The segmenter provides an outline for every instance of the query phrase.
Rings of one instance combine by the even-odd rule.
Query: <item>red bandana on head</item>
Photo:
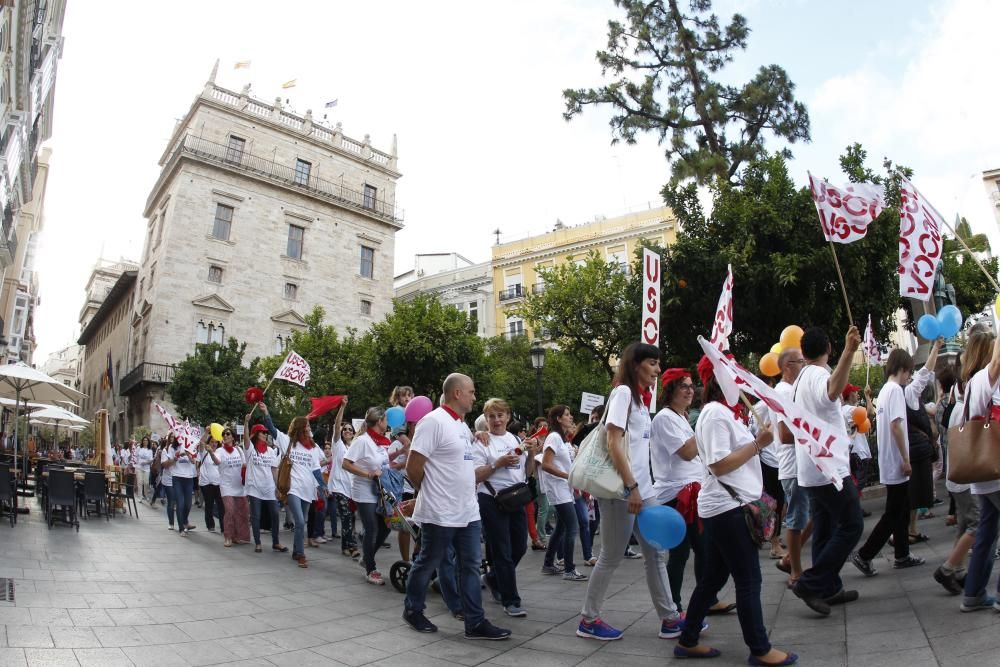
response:
[[[661,376],[661,386],[665,389],[670,384],[682,378],[691,378],[691,374],[688,370],[681,368],[669,368]]]

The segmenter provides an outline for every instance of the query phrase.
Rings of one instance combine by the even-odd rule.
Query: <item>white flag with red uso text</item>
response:
[[[901,181],[899,252],[899,287],[901,296],[926,301],[930,300],[937,265],[942,253],[941,229],[946,225],[940,215],[904,176]]]
[[[792,433],[796,445],[803,448],[797,451],[806,453],[817,467],[839,491],[844,484],[838,475],[832,459],[832,449],[837,448],[849,449],[850,442],[845,436],[837,433],[831,425],[811,414],[793,401],[782,396],[755,375],[721,353],[716,346],[699,336],[698,342],[713,365],[714,374],[727,403],[734,406],[740,401],[739,394],[741,390],[758,398],[775,413]],[[779,434],[775,430],[776,442]]]
[[[871,183],[853,183],[843,187],[834,186],[824,179],[817,179],[808,174],[812,197],[820,219],[822,230],[827,241],[841,243],[850,243],[865,237],[868,227],[884,209],[884,187]]]
[[[733,292],[734,280],[731,265],[727,266],[727,275],[717,307],[710,342],[720,351],[725,351],[729,349],[728,337],[733,331]]]
[[[158,403],[154,402],[155,406],[166,423],[170,432],[174,434],[177,439],[180,440],[182,445],[188,448],[194,448],[200,442],[202,431],[198,425],[192,425],[189,420],[181,421],[177,419]]]
[[[310,376],[310,366],[302,357],[293,351],[289,351],[289,353],[284,361],[274,374],[273,378],[290,382],[304,387]]]
[[[869,364],[881,365],[881,350],[873,331],[871,315],[869,315],[867,326],[864,335],[864,352]]]

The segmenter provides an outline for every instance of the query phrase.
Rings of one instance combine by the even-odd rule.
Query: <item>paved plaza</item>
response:
[[[645,586],[641,561],[626,561],[616,576],[603,616],[610,624],[627,629],[624,639],[606,644],[574,637],[586,583],[572,583],[539,574],[542,553],[529,551],[518,572],[528,618],[507,619],[498,605],[486,603],[489,618],[514,631],[511,640],[500,642],[465,641],[460,622],[451,618],[438,596],[430,595],[428,615],[441,629],[437,634],[417,635],[401,621],[402,596],[390,586],[374,587],[363,582],[361,568],[331,544],[309,550],[310,568],[298,569],[286,554],[253,553],[251,546],[223,548],[221,535],[205,532],[199,509],[191,516],[200,529],[185,540],[167,529],[163,510],[142,506],[140,519],[84,520],[78,533],[63,525],[47,530],[36,508],[13,529],[0,522],[0,576],[15,579],[15,603],[0,602],[0,665],[291,665],[463,665],[600,666],[662,665],[671,658],[674,642],[656,638],[657,624]],[[930,575],[950,546],[953,535],[940,518],[919,522],[931,540],[912,549],[929,562],[923,567],[894,572],[887,551],[878,559],[879,576],[866,580],[849,564],[844,571],[846,585],[860,589],[862,599],[846,607],[835,607],[831,618],[818,618],[784,587],[784,577],[769,560],[762,561],[764,615],[775,646],[799,653],[802,666],[861,666],[1000,665],[1000,616],[992,612],[958,613],[958,597],[949,597]],[[711,666],[745,665],[747,654],[735,615],[713,618],[704,640],[724,652]],[[379,566],[385,574],[398,555],[396,547],[379,552]],[[881,498],[864,503],[875,512],[881,507]],[[291,533],[283,532],[284,543],[291,544]],[[877,515],[867,521],[867,533]]]

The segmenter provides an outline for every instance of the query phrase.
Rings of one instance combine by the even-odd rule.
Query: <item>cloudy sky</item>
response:
[[[143,204],[158,173],[157,163],[174,124],[199,93],[217,57],[221,62],[218,84],[237,90],[249,82],[258,98],[288,97],[294,110],[321,114],[324,101],[339,99],[328,120],[342,122],[348,137],[371,136],[374,146],[387,150],[397,133],[402,173],[396,200],[405,209],[406,229],[397,235],[395,273],[410,269],[416,252],[457,251],[475,261],[487,260],[497,227],[506,241],[550,230],[557,218],[570,225],[653,205],[670,171],[661,150],[651,138],[635,146],[610,146],[606,113],[591,111],[567,124],[562,118],[562,89],[600,84],[594,52],[606,43],[606,22],[616,11],[611,0],[513,0],[503,3],[382,1],[284,2],[176,0],[168,3],[139,3],[123,0],[69,0],[64,28],[65,52],[59,67],[45,229],[38,260],[42,300],[35,326],[39,341],[36,362],[76,338],[86,279],[98,257],[139,259],[144,235]],[[791,0],[725,0],[714,5],[721,17],[743,12],[752,28],[749,47],[727,71],[726,78],[742,82],[762,64],[778,63],[787,69],[811,115],[813,143],[793,148],[795,177],[804,184],[807,172],[837,177],[837,156],[854,140],[864,144],[875,167],[884,155],[916,169],[915,183],[949,220],[958,210],[998,243],[997,226],[980,176],[984,169],[1000,167],[1000,133],[995,124],[1000,101],[994,46],[1000,3],[989,0],[908,0],[826,3]],[[281,82],[296,78],[297,87],[282,92]],[[233,70],[234,62],[251,60],[250,69]]]

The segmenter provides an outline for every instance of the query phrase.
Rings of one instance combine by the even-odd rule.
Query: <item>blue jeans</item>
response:
[[[798,584],[805,592],[824,598],[832,596],[844,589],[839,573],[863,534],[864,522],[857,488],[850,476],[843,478],[843,488],[839,492],[832,484],[816,487],[808,487],[813,528],[812,541],[812,566],[803,572]]]
[[[454,547],[458,561],[458,583],[460,590],[466,630],[471,630],[479,626],[485,619],[481,597],[480,571],[481,561],[481,521],[475,521],[464,527],[448,527],[425,523],[421,528],[421,548],[408,575],[404,608],[406,612],[423,612],[426,607],[425,603],[428,586],[433,572],[440,567],[450,546]]]
[[[527,550],[527,519],[524,511],[506,512],[499,508],[494,496],[480,493],[478,497],[483,533],[489,554],[490,573],[487,575],[500,593],[503,607],[521,605],[516,579],[516,567]]]
[[[304,555],[304,548],[306,525],[306,517],[311,501],[302,499],[296,496],[290,494],[288,497],[287,506],[292,516],[294,525],[293,551],[293,555]]]
[[[184,529],[190,524],[189,520],[190,508],[191,510],[195,478],[174,477],[172,486],[175,497],[178,525],[178,529]]]
[[[165,494],[167,503],[167,514],[168,522],[171,527],[174,526],[176,498],[173,486],[164,486],[160,487]]]
[[[557,550],[564,560],[564,573],[572,573],[575,569],[575,564],[573,559],[575,538],[578,525],[574,502],[567,502],[553,506],[556,512],[557,518],[556,526],[549,540],[543,564],[547,567],[553,566]]]
[[[263,499],[253,496],[249,496],[251,516],[251,525],[253,538],[255,545],[259,546],[261,543],[260,538],[261,512],[262,508],[269,513],[272,539],[272,546],[276,546],[280,545],[279,534],[280,527],[278,502],[275,498],[267,499]]]
[[[762,578],[756,545],[751,539],[742,508],[738,507],[713,517],[702,519],[703,527],[704,564],[702,577],[698,579],[690,600],[682,634],[679,640],[681,646],[690,648],[697,645],[704,619],[710,606],[715,603],[716,597],[731,573],[734,583],[738,617],[744,641],[754,656],[763,656],[772,649],[764,623],[760,595]]]
[[[443,601],[454,615],[463,611],[461,594],[458,585],[456,572],[457,558],[454,546],[449,544],[445,555],[437,569],[437,579]]]
[[[356,502],[358,512],[364,531],[362,546],[362,560],[367,574],[377,569],[375,557],[388,535],[390,531],[381,515],[376,513],[376,503],[366,503]]]
[[[578,525],[580,538],[584,559],[588,561],[592,558],[592,536],[590,530],[589,512],[587,500],[582,497],[576,497],[574,502]]]
[[[968,565],[964,588],[964,602],[970,605],[977,604],[987,597],[986,590],[993,569],[994,552],[998,534],[998,521],[1000,521],[1000,491],[978,496],[980,515],[971,557]],[[998,582],[998,595],[1000,595],[1000,582]]]

